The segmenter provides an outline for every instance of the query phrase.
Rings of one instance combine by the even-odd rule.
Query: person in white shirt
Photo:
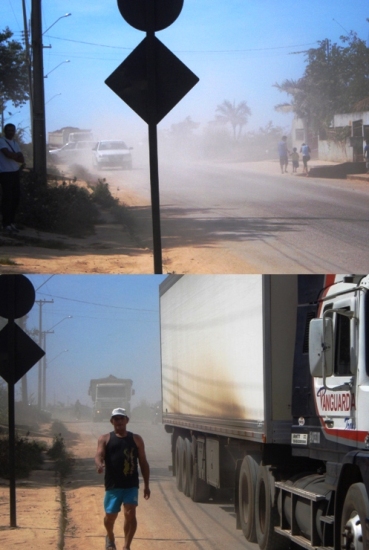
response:
[[[14,124],[9,123],[5,125],[3,130],[4,136],[0,138],[0,184],[2,192],[1,201],[2,227],[9,234],[19,231],[15,225],[15,217],[20,201],[20,169],[24,164],[24,157],[21,151],[18,143],[14,140],[15,130]]]

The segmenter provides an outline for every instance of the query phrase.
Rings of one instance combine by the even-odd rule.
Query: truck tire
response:
[[[241,528],[246,539],[250,542],[256,542],[255,513],[255,495],[257,478],[258,466],[257,462],[250,456],[248,455],[244,457],[242,462],[239,477],[239,486],[238,490],[239,500],[239,512]]]
[[[197,443],[196,439],[193,435],[191,445],[190,478],[190,496],[193,501],[199,503],[208,501],[210,496],[211,491],[211,487],[203,480],[198,477],[197,453],[196,449]]]
[[[257,542],[261,550],[287,550],[290,542],[288,538],[278,534],[274,531],[274,527],[278,524],[278,511],[277,506],[273,505],[272,498],[272,481],[268,467],[261,465],[258,468],[255,498],[255,525]]]
[[[183,469],[183,452],[184,442],[182,437],[179,435],[176,441],[175,456],[176,483],[176,486],[179,491],[183,492],[183,483],[182,479]]]
[[[185,496],[190,496],[190,479],[191,473],[190,475],[191,452],[191,444],[188,438],[184,438],[183,452],[182,469],[183,467],[182,476],[182,485]]]
[[[351,485],[348,491],[344,502],[341,519],[341,547],[345,550],[362,548],[366,549],[368,544],[367,535],[366,522],[369,517],[369,504],[368,497],[364,483],[356,483]]]

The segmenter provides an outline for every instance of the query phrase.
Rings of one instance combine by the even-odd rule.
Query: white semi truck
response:
[[[109,375],[108,377],[96,379],[91,379],[88,394],[90,395],[93,402],[93,421],[101,421],[110,419],[111,413],[114,408],[122,407],[126,410],[128,417],[130,414],[130,401],[135,392],[132,388],[133,383],[131,379],[124,379]]]
[[[232,489],[237,522],[248,541],[257,542],[262,550],[279,550],[296,544],[306,549],[369,550],[369,338],[369,276],[271,275],[174,275],[166,278],[160,288],[163,424],[171,435],[172,465],[178,489],[197,502],[206,501],[214,490]]]

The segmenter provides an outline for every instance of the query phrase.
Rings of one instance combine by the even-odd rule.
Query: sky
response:
[[[182,12],[173,24],[156,35],[179,59],[199,77],[200,81],[172,110],[159,124],[159,129],[166,129],[190,116],[193,121],[201,123],[199,131],[215,118],[216,107],[226,100],[238,102],[246,101],[252,113],[246,130],[257,130],[270,122],[288,130],[292,116],[275,112],[274,105],[288,101],[288,97],[280,93],[273,85],[286,79],[302,77],[305,67],[303,51],[318,46],[318,41],[328,38],[333,42],[340,42],[340,36],[354,30],[360,38],[367,40],[369,31],[367,3],[361,0],[311,0],[306,4],[288,0],[281,3],[274,0],[185,0]],[[147,125],[119,97],[106,86],[105,80],[145,37],[145,33],[130,26],[119,13],[116,0],[42,0],[44,39],[44,67],[45,81],[46,131],[53,131],[69,125],[92,130],[96,139],[113,138],[124,139],[131,146],[147,135]],[[8,26],[14,33],[14,38],[20,39],[23,28],[22,0],[1,0],[1,30]],[[6,120],[29,130],[29,109],[27,105]],[[28,19],[30,15],[31,0],[25,0]]]
[[[67,406],[75,403],[78,398],[82,404],[91,406],[92,402],[88,392],[90,379],[113,375],[117,377],[132,379],[135,393],[131,403],[135,407],[144,400],[150,404],[154,404],[161,399],[159,312],[159,284],[166,276],[154,275],[26,275],[36,289],[36,301],[27,318],[27,330],[39,329],[40,306],[42,313],[42,331],[46,331],[46,358],[47,404],[62,402]],[[37,404],[38,364],[27,373],[29,400]],[[16,385],[16,399],[20,399],[21,382]],[[38,343],[37,336],[33,339]]]

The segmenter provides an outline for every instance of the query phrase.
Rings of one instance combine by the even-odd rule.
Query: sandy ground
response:
[[[13,238],[0,234],[0,273],[7,273],[94,274],[98,273],[147,274],[154,273],[154,263],[151,245],[151,212],[149,200],[134,190],[135,186],[124,185],[124,180],[122,185],[115,189],[113,194],[128,206],[135,222],[134,230],[109,221],[97,226],[95,234],[87,238],[77,239],[38,231],[26,228]],[[253,273],[253,267],[224,249],[213,247],[192,247],[163,248],[163,273]],[[227,163],[227,169],[255,171],[259,173],[279,173],[278,161],[247,163]],[[137,177],[133,171],[128,177]],[[322,164],[315,160],[314,165]]]
[[[55,475],[53,466],[50,461],[45,461],[43,469],[34,471],[28,479],[18,480],[16,486],[16,528],[10,528],[10,501],[9,482],[0,478],[0,547],[4,550],[13,550],[18,547],[22,547],[32,550],[52,549],[57,550],[60,538],[61,504],[61,493]],[[38,434],[31,434],[31,439],[35,438],[44,441],[50,446],[52,439],[49,435],[50,425],[45,425]]]

